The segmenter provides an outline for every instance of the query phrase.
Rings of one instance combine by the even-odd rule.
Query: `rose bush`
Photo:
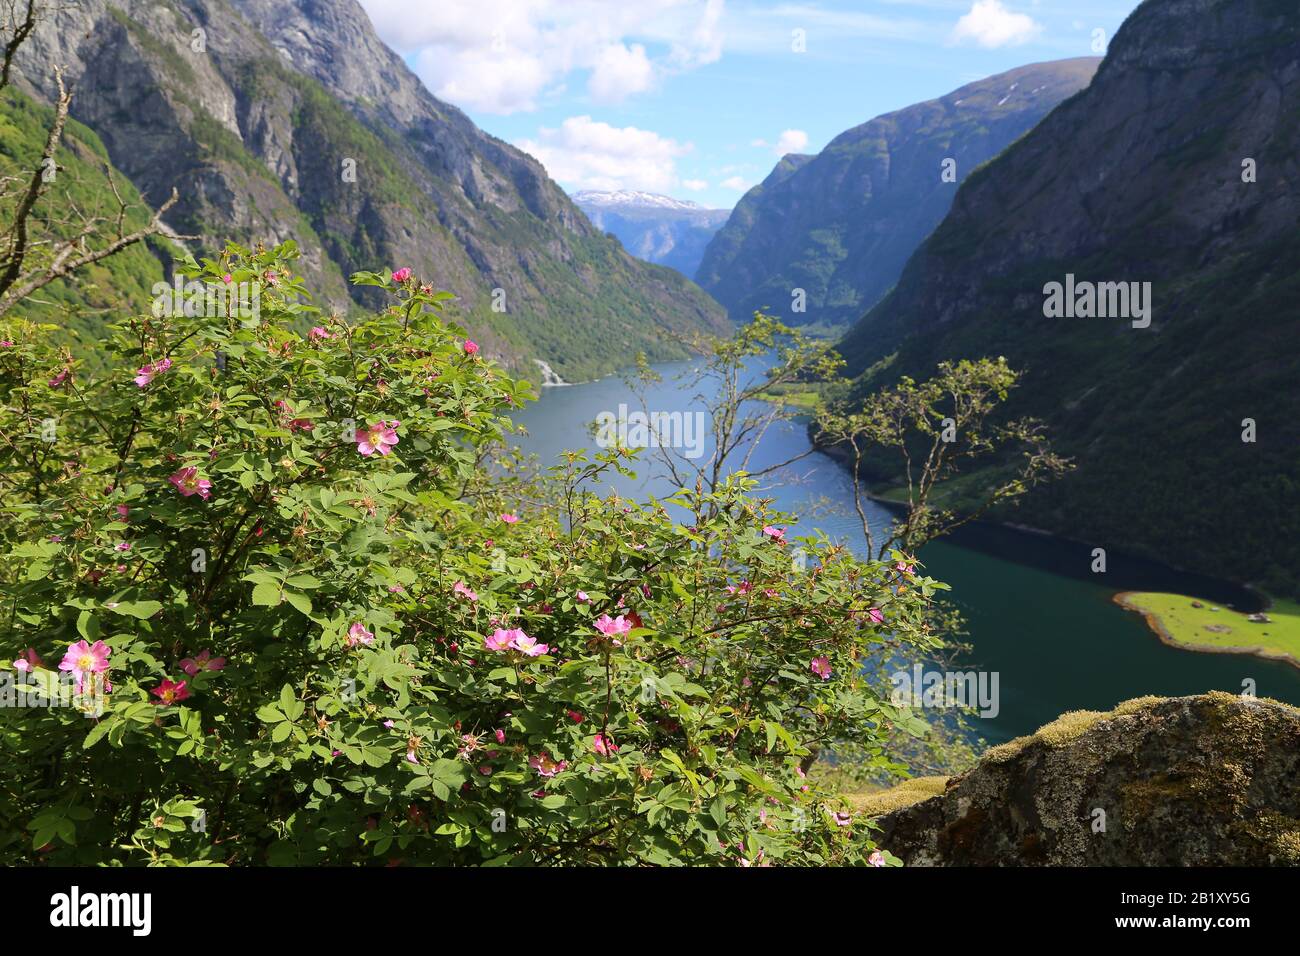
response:
[[[637,504],[588,491],[592,477],[631,465],[628,453],[573,454],[537,475],[509,451],[509,411],[530,396],[439,315],[446,298],[406,271],[353,277],[392,294],[392,307],[360,322],[321,318],[307,303],[289,245],[182,264],[184,276],[216,286],[256,283],[261,315],[142,316],[120,323],[111,344],[114,371],[91,379],[36,326],[18,319],[0,326],[0,673],[6,696],[0,711],[0,856],[8,862],[64,864],[827,864],[883,862],[866,825],[804,775],[813,754],[845,738],[882,766],[884,733],[915,721],[861,676],[861,659],[891,646],[925,649],[932,582],[901,560],[864,563],[820,537],[797,538],[739,474],[710,494],[685,488],[674,499]]]

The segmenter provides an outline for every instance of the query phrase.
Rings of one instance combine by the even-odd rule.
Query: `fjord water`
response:
[[[927,546],[920,556],[929,574],[953,587],[950,595],[966,617],[972,651],[961,667],[999,673],[1000,710],[996,716],[976,720],[976,731],[992,744],[1031,732],[1070,709],[1107,710],[1123,700],[1147,694],[1174,696],[1217,690],[1241,693],[1244,681],[1254,681],[1256,694],[1300,704],[1300,669],[1246,655],[1188,652],[1162,644],[1138,615],[1115,606],[1111,598],[1123,590],[1173,591],[1202,597],[1212,604],[1254,610],[1255,596],[1229,584],[1182,573],[1110,552],[1106,574],[1091,573],[1092,545],[991,525],[972,525],[954,537]],[[620,376],[589,383],[543,389],[541,399],[516,413],[514,419],[528,430],[517,444],[550,464],[560,451],[595,447],[588,427],[600,414],[641,409],[636,397]],[[853,508],[852,485],[846,469],[817,451],[781,473],[766,478],[762,494],[775,500],[774,506],[800,518],[788,533],[792,537],[817,528],[863,555],[867,546]],[[655,366],[664,380],[649,391],[648,408],[661,412],[701,410],[696,389],[678,379],[691,365],[680,362]],[[803,423],[783,423],[770,429],[752,456],[750,472],[788,459],[810,448]],[[615,476],[605,484],[627,497],[666,496],[674,490],[652,450],[643,450],[633,480]],[[873,528],[883,528],[889,513],[875,502],[866,502]],[[712,451],[712,443],[705,439],[702,462]]]

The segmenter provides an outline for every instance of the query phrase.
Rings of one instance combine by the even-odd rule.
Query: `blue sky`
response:
[[[399,52],[435,94],[463,109],[485,130],[534,154],[566,190],[627,188],[657,192],[719,208],[731,207],[786,152],[816,152],[839,133],[875,116],[944,94],[966,83],[1031,62],[1090,55],[1106,43],[1140,0],[599,0],[361,0],[384,40]]]

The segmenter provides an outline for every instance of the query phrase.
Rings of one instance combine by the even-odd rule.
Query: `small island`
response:
[[[1141,613],[1151,628],[1165,643],[1188,650],[1223,653],[1239,653],[1286,661],[1300,668],[1300,603],[1275,599],[1267,611],[1257,614],[1246,614],[1185,595],[1145,592],[1121,592],[1113,600],[1122,607]]]

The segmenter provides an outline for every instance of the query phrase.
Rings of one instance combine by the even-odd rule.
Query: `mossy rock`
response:
[[[990,749],[973,769],[938,786],[918,780],[864,799],[864,807],[879,810],[880,843],[910,865],[1297,865],[1300,861],[1300,709],[1282,703],[1217,693],[1169,699],[1147,697],[1126,702],[1110,712],[1072,711],[1030,735]]]

